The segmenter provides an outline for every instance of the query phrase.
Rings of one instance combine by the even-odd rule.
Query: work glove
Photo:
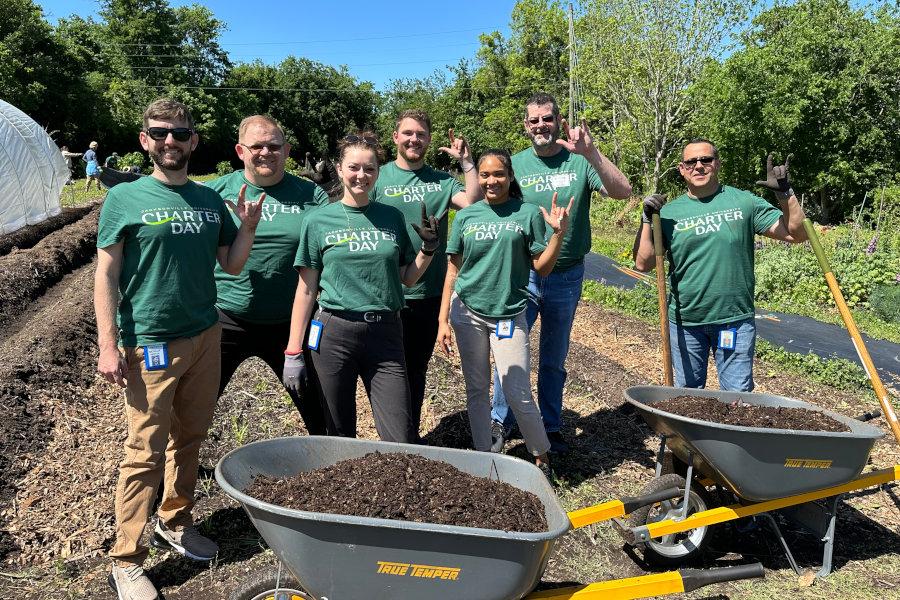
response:
[[[411,225],[418,235],[422,240],[422,245],[421,249],[426,256],[432,255],[437,249],[439,245],[438,219],[434,216],[427,217],[426,208],[424,202],[421,205],[421,216],[422,222],[420,227],[414,223]]]
[[[307,378],[306,367],[302,352],[295,354],[289,354],[285,353],[285,359],[282,380],[284,385],[288,390],[298,394],[302,393],[302,388],[305,387]]]
[[[655,194],[645,197],[643,201],[642,223],[651,223],[652,215],[659,212],[667,200],[667,194]]]
[[[755,182],[758,185],[773,190],[779,200],[784,200],[793,195],[788,176],[789,162],[794,154],[789,154],[786,159],[784,165],[773,166],[773,153],[769,153],[767,157],[766,172],[766,179]]]

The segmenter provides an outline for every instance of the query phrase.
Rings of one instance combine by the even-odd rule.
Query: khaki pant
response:
[[[160,482],[165,472],[163,496],[158,512],[159,517],[169,529],[192,525],[191,513],[198,471],[200,447],[212,422],[220,378],[220,348],[221,326],[216,324],[198,335],[190,338],[181,338],[168,342],[169,367],[148,372],[143,364],[144,347],[124,348],[128,365],[125,413],[128,430],[124,458],[120,465],[115,499],[116,539],[109,557],[121,562],[142,564],[149,550],[140,544],[140,539],[151,512]]]

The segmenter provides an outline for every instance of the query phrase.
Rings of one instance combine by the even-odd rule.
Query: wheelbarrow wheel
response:
[[[688,531],[643,542],[644,558],[650,563],[662,566],[672,566],[685,563],[697,557],[707,536],[707,527],[702,527]],[[680,512],[684,497],[677,499],[639,508],[628,517],[628,526],[633,528],[676,517]],[[685,488],[685,480],[683,476],[673,473],[669,473],[654,479],[640,492],[642,496],[675,487],[683,492]],[[687,516],[707,510],[709,504],[703,487],[695,484],[691,486],[688,502]]]
[[[297,580],[283,568],[278,580],[278,570],[273,567],[268,567],[252,572],[232,594],[229,600],[313,600],[310,596],[304,591]]]

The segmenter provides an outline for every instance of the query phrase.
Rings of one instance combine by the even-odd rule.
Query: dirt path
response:
[[[91,264],[65,277],[15,322],[17,332],[0,343],[0,561],[0,598],[113,598],[106,584],[106,553],[113,538],[113,488],[124,435],[120,391],[93,376],[96,357],[91,299]],[[564,506],[570,510],[637,491],[650,480],[657,440],[623,402],[622,391],[630,385],[659,382],[658,339],[651,326],[584,303],[576,317],[565,396],[564,432],[573,442],[572,452],[554,465],[561,479],[557,491]],[[900,590],[900,502],[896,485],[851,494],[839,517],[834,575],[808,589],[799,584],[772,538],[759,529],[720,526],[710,544],[716,551],[705,562],[709,566],[745,556],[765,563],[767,581],[721,585],[694,593],[692,597],[759,598],[886,598]],[[166,553],[154,552],[148,564],[150,576],[171,600],[225,597],[251,569],[274,562],[242,510],[207,475],[198,486],[197,519],[222,548],[217,563],[205,567]],[[251,359],[240,368],[220,400],[208,442],[202,447],[202,464],[211,467],[227,450],[258,439],[305,433],[291,402],[265,364]],[[629,555],[610,526],[604,525],[573,531],[559,541],[543,582],[587,582],[641,574],[645,567],[638,555]],[[460,364],[437,355],[431,364],[422,432],[428,443],[458,448],[470,445]],[[863,412],[859,396],[788,377],[770,365],[757,364],[758,390],[809,400],[851,416]],[[885,439],[877,444],[870,461],[873,467],[886,467],[900,460],[897,444]],[[360,392],[360,437],[376,438],[371,415]],[[812,565],[817,559],[814,539],[800,536],[800,560]],[[525,448],[519,441],[506,451],[524,458]]]

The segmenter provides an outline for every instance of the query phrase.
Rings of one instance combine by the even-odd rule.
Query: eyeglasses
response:
[[[345,136],[344,140],[351,144],[362,143],[372,147],[377,147],[379,144],[377,138],[370,136],[361,136],[354,134],[350,134]]]
[[[179,142],[184,142],[189,141],[194,132],[191,128],[175,128],[153,127],[148,127],[145,132],[151,139],[158,141],[165,140],[170,133],[174,139]]]
[[[268,150],[268,153],[272,154],[276,154],[281,152],[283,148],[284,144],[260,144],[248,145],[241,143],[238,144],[248,149],[253,155],[257,155],[261,154],[264,149]]]
[[[704,156],[683,160],[681,164],[688,169],[694,169],[698,163],[706,167],[711,166],[716,159],[710,156]]]
[[[546,123],[551,123],[555,121],[556,117],[553,115],[545,115],[541,117],[530,117],[526,120],[532,125],[536,125],[541,122]]]

